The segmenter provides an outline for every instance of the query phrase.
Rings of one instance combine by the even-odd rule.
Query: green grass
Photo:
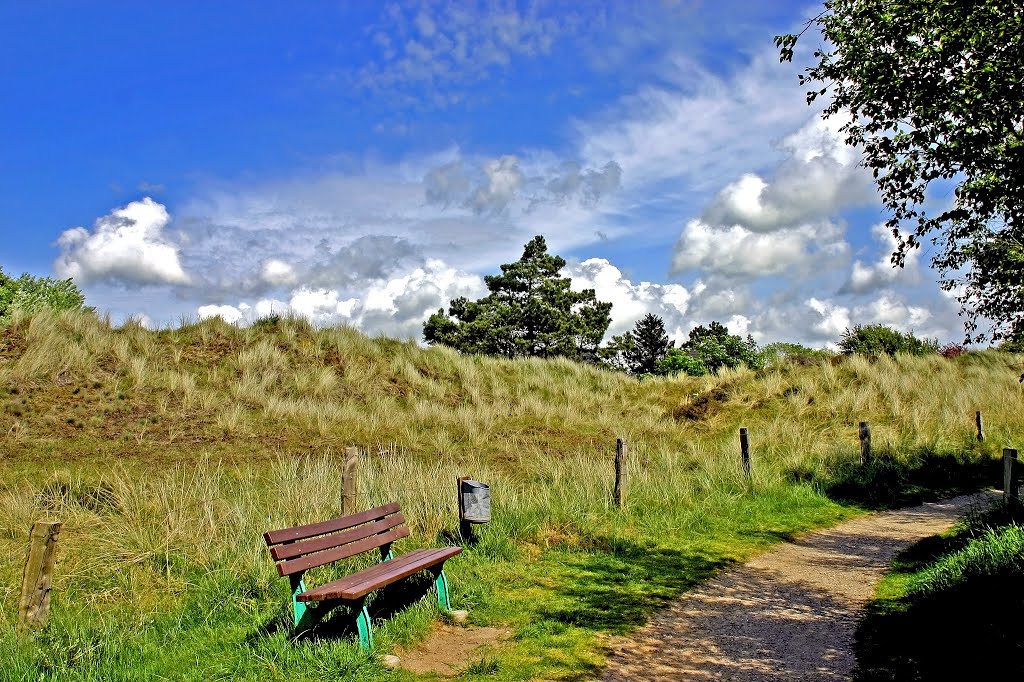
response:
[[[857,667],[855,679],[862,682],[879,682],[886,680],[1019,679],[1024,675],[1024,632],[1019,625],[1024,606],[1024,528],[1020,524],[1024,514],[998,506],[990,513],[972,518],[945,535],[927,539],[899,555],[858,629],[856,640]]]
[[[485,659],[466,662],[465,676],[499,680],[588,678],[603,666],[605,636],[632,632],[668,601],[721,569],[794,535],[878,507],[931,498],[997,482],[998,455],[1024,427],[1019,357],[990,351],[956,358],[854,358],[803,365],[784,362],[763,371],[731,370],[705,378],[662,378],[644,381],[571,362],[477,358],[285,319],[243,330],[212,320],[153,333],[133,324],[117,329],[91,315],[18,317],[0,331],[0,656],[0,679],[414,679],[411,673],[386,669],[355,646],[351,619],[341,612],[304,639],[290,638],[287,581],[278,577],[260,536],[265,531],[338,515],[342,447],[360,446],[360,506],[400,501],[413,535],[395,549],[452,543],[456,531],[455,480],[466,474],[492,485],[494,520],[478,529],[479,541],[447,564],[454,608],[469,609],[471,624],[507,626],[514,636]],[[29,526],[41,517],[63,520],[50,626],[32,645],[17,644],[12,629]],[[442,616],[424,595],[430,583],[414,582],[405,589],[385,591],[370,603],[380,652],[416,644]],[[627,508],[611,505],[613,456],[617,436],[630,445]],[[867,469],[858,464],[857,422],[870,420],[877,458]],[[742,475],[736,429],[749,428],[753,460],[752,481]],[[357,567],[352,562],[310,574],[313,584]],[[988,436],[981,444],[973,436],[976,409],[984,410]]]

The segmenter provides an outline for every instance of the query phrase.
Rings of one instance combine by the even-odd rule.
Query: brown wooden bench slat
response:
[[[398,512],[401,506],[396,502],[385,505],[352,515],[339,517],[326,521],[289,528],[269,531],[263,535],[268,547],[285,542],[291,542],[350,528]]]
[[[327,564],[339,560],[351,557],[369,550],[379,547],[410,535],[409,527],[403,526],[346,545],[307,555],[300,558],[284,561],[277,564],[280,575],[285,576]]]
[[[386,531],[403,523],[405,519],[402,514],[398,513],[372,523],[336,533],[272,547],[270,551],[273,558],[279,561],[317,552],[354,542]]]
[[[424,549],[416,550],[384,562],[373,565],[362,570],[329,583],[334,588],[338,590],[345,590],[355,585],[368,581],[374,581],[382,577],[385,581],[380,584],[387,584],[386,580],[389,573],[395,571],[399,571],[410,563],[415,563],[431,556],[433,552],[444,551],[450,548]]]
[[[443,562],[462,551],[461,547],[441,548],[415,550],[390,561],[379,564],[341,579],[302,593],[296,597],[299,601],[310,602],[334,599],[354,600],[364,596],[370,592]]]

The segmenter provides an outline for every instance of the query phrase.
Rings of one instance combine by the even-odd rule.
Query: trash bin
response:
[[[478,481],[469,479],[460,479],[460,512],[462,521],[472,523],[488,523],[491,518],[491,505],[490,490],[488,485]]]

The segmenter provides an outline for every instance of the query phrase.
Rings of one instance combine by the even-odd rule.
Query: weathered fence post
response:
[[[1017,455],[1017,449],[1005,448],[1003,450],[1004,476],[1004,491],[1003,500],[1008,504],[1019,504],[1020,500],[1019,495],[1019,490],[1021,482],[1021,472]]]
[[[745,475],[748,480],[751,478],[751,469],[749,445],[748,432],[747,428],[739,428],[739,433],[742,465]]]
[[[358,453],[358,447],[345,447],[344,453],[342,477],[341,506],[343,515],[355,514],[358,510],[357,506],[358,480],[357,475]]]
[[[979,409],[976,413],[977,441],[984,441],[983,422],[982,413]]]
[[[871,436],[869,423],[865,421],[861,421],[859,425],[859,434],[862,464],[866,465],[870,462],[871,456]]]
[[[33,524],[30,535],[30,546],[24,570],[23,582],[16,629],[21,637],[45,626],[48,619],[54,566],[56,555],[56,542],[62,523],[57,521],[38,521]]]
[[[613,493],[613,502],[616,507],[621,508],[625,503],[627,475],[626,468],[627,446],[623,439],[619,438],[616,441],[615,472],[615,481]]]

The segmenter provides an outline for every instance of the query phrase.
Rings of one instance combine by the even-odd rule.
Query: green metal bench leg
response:
[[[295,630],[299,632],[311,629],[315,622],[315,610],[310,607],[308,603],[298,601],[296,597],[306,591],[302,573],[290,575],[292,592],[293,622]]]
[[[438,603],[441,609],[446,612],[451,612],[451,607],[449,597],[449,591],[447,579],[442,568],[435,573],[435,585]]]
[[[356,619],[356,623],[359,637],[360,647],[363,650],[373,650],[373,642],[370,617],[369,616],[364,602],[360,601],[356,606],[358,607],[358,614]]]

